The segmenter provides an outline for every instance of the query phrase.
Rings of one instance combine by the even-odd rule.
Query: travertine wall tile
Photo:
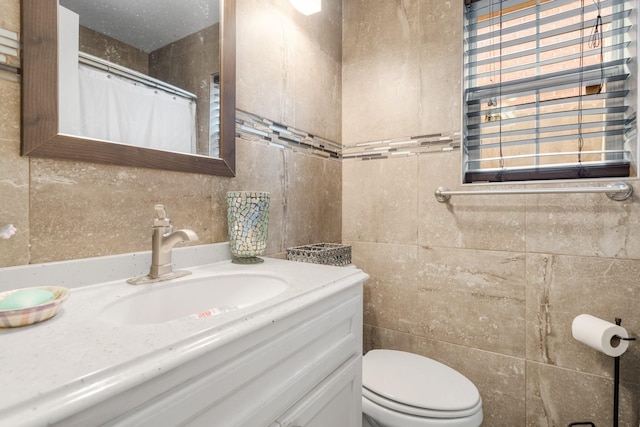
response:
[[[19,33],[20,31],[20,0],[0,0],[0,28],[2,28]]]
[[[438,248],[419,248],[419,269],[418,298],[414,304],[414,310],[419,313],[418,323],[412,332],[424,337],[496,352],[512,356],[525,357],[525,255],[520,253]]]
[[[417,156],[397,159],[352,162],[343,164],[343,240],[352,241],[409,244],[417,244],[417,185]]]
[[[420,101],[420,83],[419,8],[417,2],[391,2],[382,0],[349,2],[344,11],[343,45],[343,142],[347,144],[397,136],[397,129],[405,129],[406,134],[416,134],[420,116],[416,108]]]
[[[448,0],[436,3],[419,1],[420,31],[419,41],[420,51],[419,63],[420,67],[420,102],[418,106],[420,121],[420,130],[425,133],[456,131],[460,130],[461,120],[462,56],[460,52],[462,40],[463,1]]]
[[[290,103],[293,98],[293,82],[287,77],[292,73],[288,60],[286,38],[286,23],[276,7],[270,2],[263,2],[259,0],[247,0],[239,3],[237,11],[237,34],[244,35],[237,38],[237,72],[236,76],[237,108],[282,123],[293,124],[293,113]],[[266,3],[261,6],[257,3]]]
[[[461,189],[460,166],[460,151],[426,154],[419,157],[419,229],[419,243],[423,245],[494,250],[525,251],[525,203],[524,196],[455,196],[447,203],[438,202],[433,193],[440,187],[455,190]]]
[[[394,330],[381,328],[365,324],[363,334],[363,353],[367,353],[369,350],[378,349],[390,349],[404,351],[409,351],[414,353],[418,353],[418,340],[416,336],[411,334],[399,332]]]
[[[364,320],[367,324],[402,332],[410,332],[414,330],[418,319],[418,311],[415,306],[418,295],[418,254],[415,245],[380,244],[360,242],[346,242],[352,245],[352,262],[370,274],[371,278],[364,284]]]
[[[460,126],[461,42],[462,3],[449,1],[436,3],[412,1],[392,2],[377,0],[350,2],[344,10],[343,50],[343,140],[345,144],[395,137],[401,128],[406,136],[459,130]]]
[[[527,362],[526,369],[526,383],[527,409],[526,426],[537,427],[567,426],[572,422],[590,421],[599,426],[605,426],[612,425],[613,391],[613,382],[609,379],[543,364],[532,362]],[[638,385],[622,384],[620,391],[619,425],[632,427],[638,425],[638,418],[639,406],[637,397],[640,391]]]
[[[155,212],[152,207],[156,204],[163,204],[176,229],[183,228],[193,229],[198,235],[201,243],[211,243],[210,229],[211,205],[211,176],[110,166],[42,159],[31,159],[30,213],[31,233],[31,262],[36,263],[147,250],[150,250],[151,227]]]
[[[28,204],[29,184],[29,162],[20,158],[20,115],[21,101],[19,77],[11,72],[0,70],[0,135],[0,201],[0,227],[11,224],[19,230],[10,240],[0,240],[0,266],[9,266],[25,264],[29,262],[29,250],[28,246],[29,236]],[[19,0],[0,0],[0,28],[12,33],[18,39],[20,32]],[[19,66],[19,58],[9,55],[5,55],[5,61],[10,65]]]
[[[522,425],[517,420],[524,420],[526,408],[525,389],[525,361],[520,358],[509,357],[504,355],[438,341],[419,338],[417,353],[438,360],[462,373],[474,383],[480,392],[483,402],[483,426],[498,427],[512,427]]]
[[[300,35],[318,49],[329,57],[331,61],[338,63],[342,62],[342,1],[330,0],[321,2],[322,10],[318,13],[306,16],[297,11],[288,0],[275,0],[272,2],[280,7],[280,13],[291,23],[290,27],[304,30]]]
[[[571,323],[578,314],[587,313],[612,322],[619,316],[631,337],[640,336],[640,320],[637,315],[640,302],[640,294],[637,289],[640,276],[640,261],[628,260],[543,254],[527,254],[527,359],[534,361],[603,376],[612,376],[612,358],[590,348],[572,338]],[[640,348],[633,343],[621,359],[621,364],[627,373],[627,381],[640,384]]]
[[[28,160],[21,158],[19,150],[20,142],[20,87],[18,83],[0,79],[0,133],[0,228],[12,223],[19,231],[10,240],[0,240],[0,266],[9,266],[25,264],[29,262],[29,251],[28,247],[29,235],[29,165]]]
[[[637,195],[623,202],[612,201],[603,194],[547,194],[527,196],[527,252],[547,252],[549,247],[553,248],[553,253],[561,254],[640,259],[640,200]],[[605,185],[601,183],[586,183],[583,185]]]
[[[369,60],[386,56],[392,56],[399,50],[397,46],[402,46],[404,51],[412,51],[417,45],[420,33],[420,3],[412,1],[364,0],[357,0],[346,3],[343,13],[343,61],[350,63]],[[389,76],[392,80],[394,76]]]
[[[337,161],[327,160],[294,151],[286,151],[287,166],[286,171],[287,180],[286,219],[282,235],[284,239],[282,251],[289,247],[319,242],[336,243],[341,242],[342,223],[341,218],[341,163]]]
[[[323,54],[319,56],[317,52],[311,51],[303,44],[298,43],[294,48],[295,66],[295,81],[294,90],[296,94],[293,104],[295,126],[300,129],[308,129],[313,134],[335,141],[341,141],[341,127],[335,125],[341,123],[342,107],[341,109],[342,94],[341,63],[332,61]],[[305,40],[300,34],[293,34],[293,40]],[[308,105],[313,105],[314,109],[309,109]]]
[[[333,141],[341,141],[340,111],[341,89],[340,77],[335,74],[341,69],[340,44],[341,12],[342,8],[340,0],[324,0],[322,13],[302,17],[287,1],[270,2],[251,0],[238,3],[237,33],[243,36],[238,38],[237,57],[237,108],[298,128]]]
[[[354,63],[345,63],[342,70],[343,76],[343,144],[349,144],[393,137],[398,135],[398,129],[405,129],[404,134],[414,135],[419,134],[418,123],[420,119],[416,107],[420,103],[419,92],[419,66],[413,59],[414,53],[399,51],[395,56],[377,60],[362,61]]]
[[[13,143],[20,140],[20,109],[21,105],[20,100],[20,83],[0,79],[0,98],[2,101],[0,104],[0,140],[5,141],[3,145],[6,149],[6,153],[14,158],[18,157],[20,153],[20,148]]]

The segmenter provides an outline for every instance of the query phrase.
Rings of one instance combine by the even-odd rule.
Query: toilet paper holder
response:
[[[619,399],[620,377],[620,355],[614,357],[614,388],[613,411],[613,427],[618,427],[619,423]],[[638,338],[632,337],[625,337],[618,335],[614,335],[611,339],[611,344],[613,347],[617,347],[621,341],[634,341]],[[594,423],[587,421],[575,422],[569,424],[568,427],[587,426],[596,427]],[[615,323],[617,326],[621,326],[622,318],[615,318]],[[617,340],[614,344],[614,339]]]

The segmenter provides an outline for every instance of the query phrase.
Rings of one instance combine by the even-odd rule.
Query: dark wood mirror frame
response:
[[[213,158],[204,156],[176,153],[69,135],[59,133],[58,72],[58,0],[21,0],[23,58],[22,64],[22,156],[28,156],[92,162],[224,176],[235,176],[235,79],[236,55],[235,50],[236,24],[235,20],[236,0],[221,0],[220,47],[221,52],[220,65],[221,96],[220,145],[221,158]]]

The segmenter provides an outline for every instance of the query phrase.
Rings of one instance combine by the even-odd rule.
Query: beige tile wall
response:
[[[365,286],[365,348],[391,348],[417,352],[449,364],[469,377],[479,388],[484,401],[485,426],[565,426],[574,421],[592,420],[597,426],[611,425],[613,360],[571,339],[571,320],[583,311],[610,320],[620,316],[631,335],[640,336],[640,202],[637,196],[624,202],[612,202],[603,195],[470,196],[453,198],[449,204],[437,203],[433,193],[439,186],[460,189],[460,150],[377,160],[350,159],[343,162],[343,241],[353,244],[353,261],[372,276]],[[412,0],[397,2],[362,0],[344,3],[343,142],[346,146],[383,139],[460,131],[462,1]],[[621,426],[637,427],[640,407],[640,345],[633,343],[622,359]]]
[[[20,231],[10,240],[0,240],[0,267],[147,250],[150,246],[150,229],[155,202],[165,204],[176,228],[188,227],[196,231],[202,243],[227,241],[225,192],[231,190],[266,190],[272,193],[271,216],[267,254],[281,254],[289,246],[324,241],[339,241],[341,236],[341,165],[338,161],[309,155],[303,151],[270,147],[241,139],[237,140],[237,178],[228,178],[182,173],[20,157],[20,83],[0,77],[0,226],[12,222]],[[290,105],[282,123],[340,142],[340,34],[327,38],[321,28],[328,22],[340,27],[341,1],[335,0],[325,1],[326,7],[322,20],[303,18],[292,9],[287,0],[271,2],[238,2],[238,17],[255,14],[267,23],[276,21],[278,25],[264,26],[258,34],[250,33],[248,42],[241,32],[238,37],[238,109],[263,115],[272,101],[281,106],[283,100],[275,90],[286,76],[288,82],[296,81],[287,94],[297,102]],[[19,0],[0,0],[0,28],[19,33]],[[256,36],[272,39],[284,31],[291,36],[279,41],[277,49],[270,52],[286,51],[292,53],[279,63],[269,56],[266,47],[254,43]],[[318,81],[334,85],[325,90],[315,82],[311,85],[305,80],[312,69]],[[275,75],[264,74],[263,70],[277,65],[279,73]],[[248,30],[240,23],[239,30]]]
[[[293,9],[288,0],[240,0],[238,14],[238,44],[237,54],[239,63],[244,66],[237,79],[238,102],[239,109],[300,129],[309,131],[318,136],[334,141],[341,142],[341,26],[342,4],[341,0],[322,1],[322,13],[305,16]]]
[[[20,89],[19,78],[16,74],[0,70],[0,228],[8,223],[12,223],[21,230],[28,230],[29,218],[29,160],[20,157]],[[20,232],[9,240],[0,240],[0,266],[23,264],[29,263],[29,234]],[[14,40],[19,39],[20,25],[19,0],[0,0],[0,27],[12,35]],[[8,65],[19,66],[20,61],[19,57],[6,55],[6,61],[0,61]]]

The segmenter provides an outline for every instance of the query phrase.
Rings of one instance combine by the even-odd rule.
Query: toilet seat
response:
[[[419,417],[447,419],[469,417],[481,411],[482,405],[480,394],[473,383],[457,371],[437,361],[411,353],[391,350],[372,350],[363,357],[363,396],[376,404],[394,411]]]
[[[398,412],[423,418],[438,418],[443,419],[464,418],[474,415],[482,409],[482,403],[480,399],[478,401],[474,406],[464,410],[452,411],[435,410],[406,405],[380,396],[363,387],[363,397],[380,406],[396,412]]]
[[[362,400],[363,416],[363,426],[408,427],[477,427],[481,426],[483,419],[483,414],[482,409],[469,417],[459,418],[430,418],[422,417],[406,414],[389,409],[375,403],[363,396]]]

